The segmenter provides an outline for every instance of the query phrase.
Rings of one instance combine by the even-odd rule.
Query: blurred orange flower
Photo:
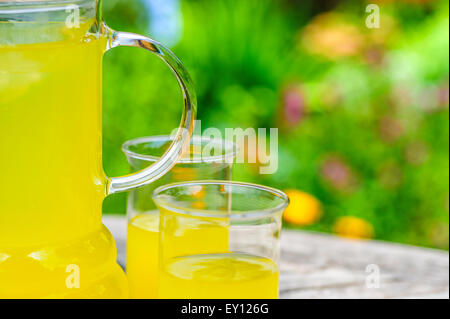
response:
[[[367,239],[373,238],[374,234],[374,230],[372,225],[368,222],[362,219],[356,217],[350,216],[346,216],[344,217],[340,217],[335,224],[333,228],[334,232],[338,235],[344,237],[350,238]]]
[[[322,211],[321,204],[318,199],[311,195],[307,193],[297,190],[286,190],[285,192],[290,199],[290,203],[284,213],[283,217],[286,222],[296,225],[302,225],[302,226],[314,224],[315,222],[319,220],[322,215]]]

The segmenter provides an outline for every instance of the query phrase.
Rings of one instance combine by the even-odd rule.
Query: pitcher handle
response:
[[[147,37],[135,34],[115,31],[104,25],[108,41],[107,50],[120,46],[138,47],[149,51],[155,54],[167,64],[173,72],[177,79],[182,91],[184,100],[184,108],[180,126],[170,146],[161,158],[150,166],[133,174],[120,177],[107,178],[107,195],[132,189],[148,184],[156,180],[168,172],[176,163],[180,158],[192,135],[196,111],[196,97],[192,81],[187,71],[181,61],[167,48],[161,44]]]

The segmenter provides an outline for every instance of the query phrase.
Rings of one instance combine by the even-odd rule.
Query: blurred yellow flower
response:
[[[322,212],[321,205],[318,199],[311,195],[307,193],[297,190],[286,190],[285,192],[290,199],[290,203],[284,213],[283,217],[286,222],[296,225],[309,225],[313,224],[321,218]]]
[[[372,63],[382,63],[387,45],[396,40],[397,28],[397,22],[395,18],[385,13],[380,17],[380,22],[381,28],[377,28],[369,29],[362,26],[355,17],[336,12],[328,12],[317,15],[299,34],[299,40],[298,45],[301,50],[305,49],[311,53],[325,57],[332,60],[349,57],[361,57],[366,61]]]
[[[348,22],[344,16],[336,13],[325,13],[315,17],[311,23],[305,28],[301,35],[302,42],[306,49],[312,53],[321,55],[331,59],[336,59],[344,57],[354,56],[358,54],[362,51],[364,44],[364,37],[358,27]]]
[[[334,232],[340,236],[349,238],[353,238],[368,239],[373,238],[374,234],[374,230],[372,225],[368,222],[360,218],[349,216],[341,217],[337,220],[334,226]]]

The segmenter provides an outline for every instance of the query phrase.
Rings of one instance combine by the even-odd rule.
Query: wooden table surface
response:
[[[280,298],[449,298],[449,253],[444,251],[416,247],[376,241],[361,241],[344,239],[329,235],[302,231],[291,231],[285,230],[282,235],[281,246]],[[106,216],[103,221],[115,237],[118,248],[118,261],[125,268],[126,232],[126,221],[125,217]]]

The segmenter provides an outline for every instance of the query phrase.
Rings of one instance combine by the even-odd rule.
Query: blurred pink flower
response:
[[[374,46],[367,49],[364,54],[365,61],[369,64],[375,65],[379,66],[383,64],[385,57],[385,50],[380,47]]]
[[[337,156],[332,155],[325,159],[322,165],[321,172],[324,179],[334,188],[338,190],[345,191],[352,191],[357,183],[357,179],[350,166]]]
[[[284,91],[282,98],[282,118],[283,124],[287,124],[287,126],[293,127],[297,125],[301,122],[305,115],[306,111],[305,103],[305,99],[302,90],[297,86],[288,86]]]
[[[448,81],[442,84],[436,84],[430,85],[424,88],[419,92],[417,102],[416,102],[420,107],[422,109],[426,112],[430,112],[431,113],[440,111],[444,109],[448,109],[449,103],[449,86]]]
[[[449,84],[448,82],[446,83],[438,89],[438,102],[441,107],[447,107],[448,109],[449,103]]]

